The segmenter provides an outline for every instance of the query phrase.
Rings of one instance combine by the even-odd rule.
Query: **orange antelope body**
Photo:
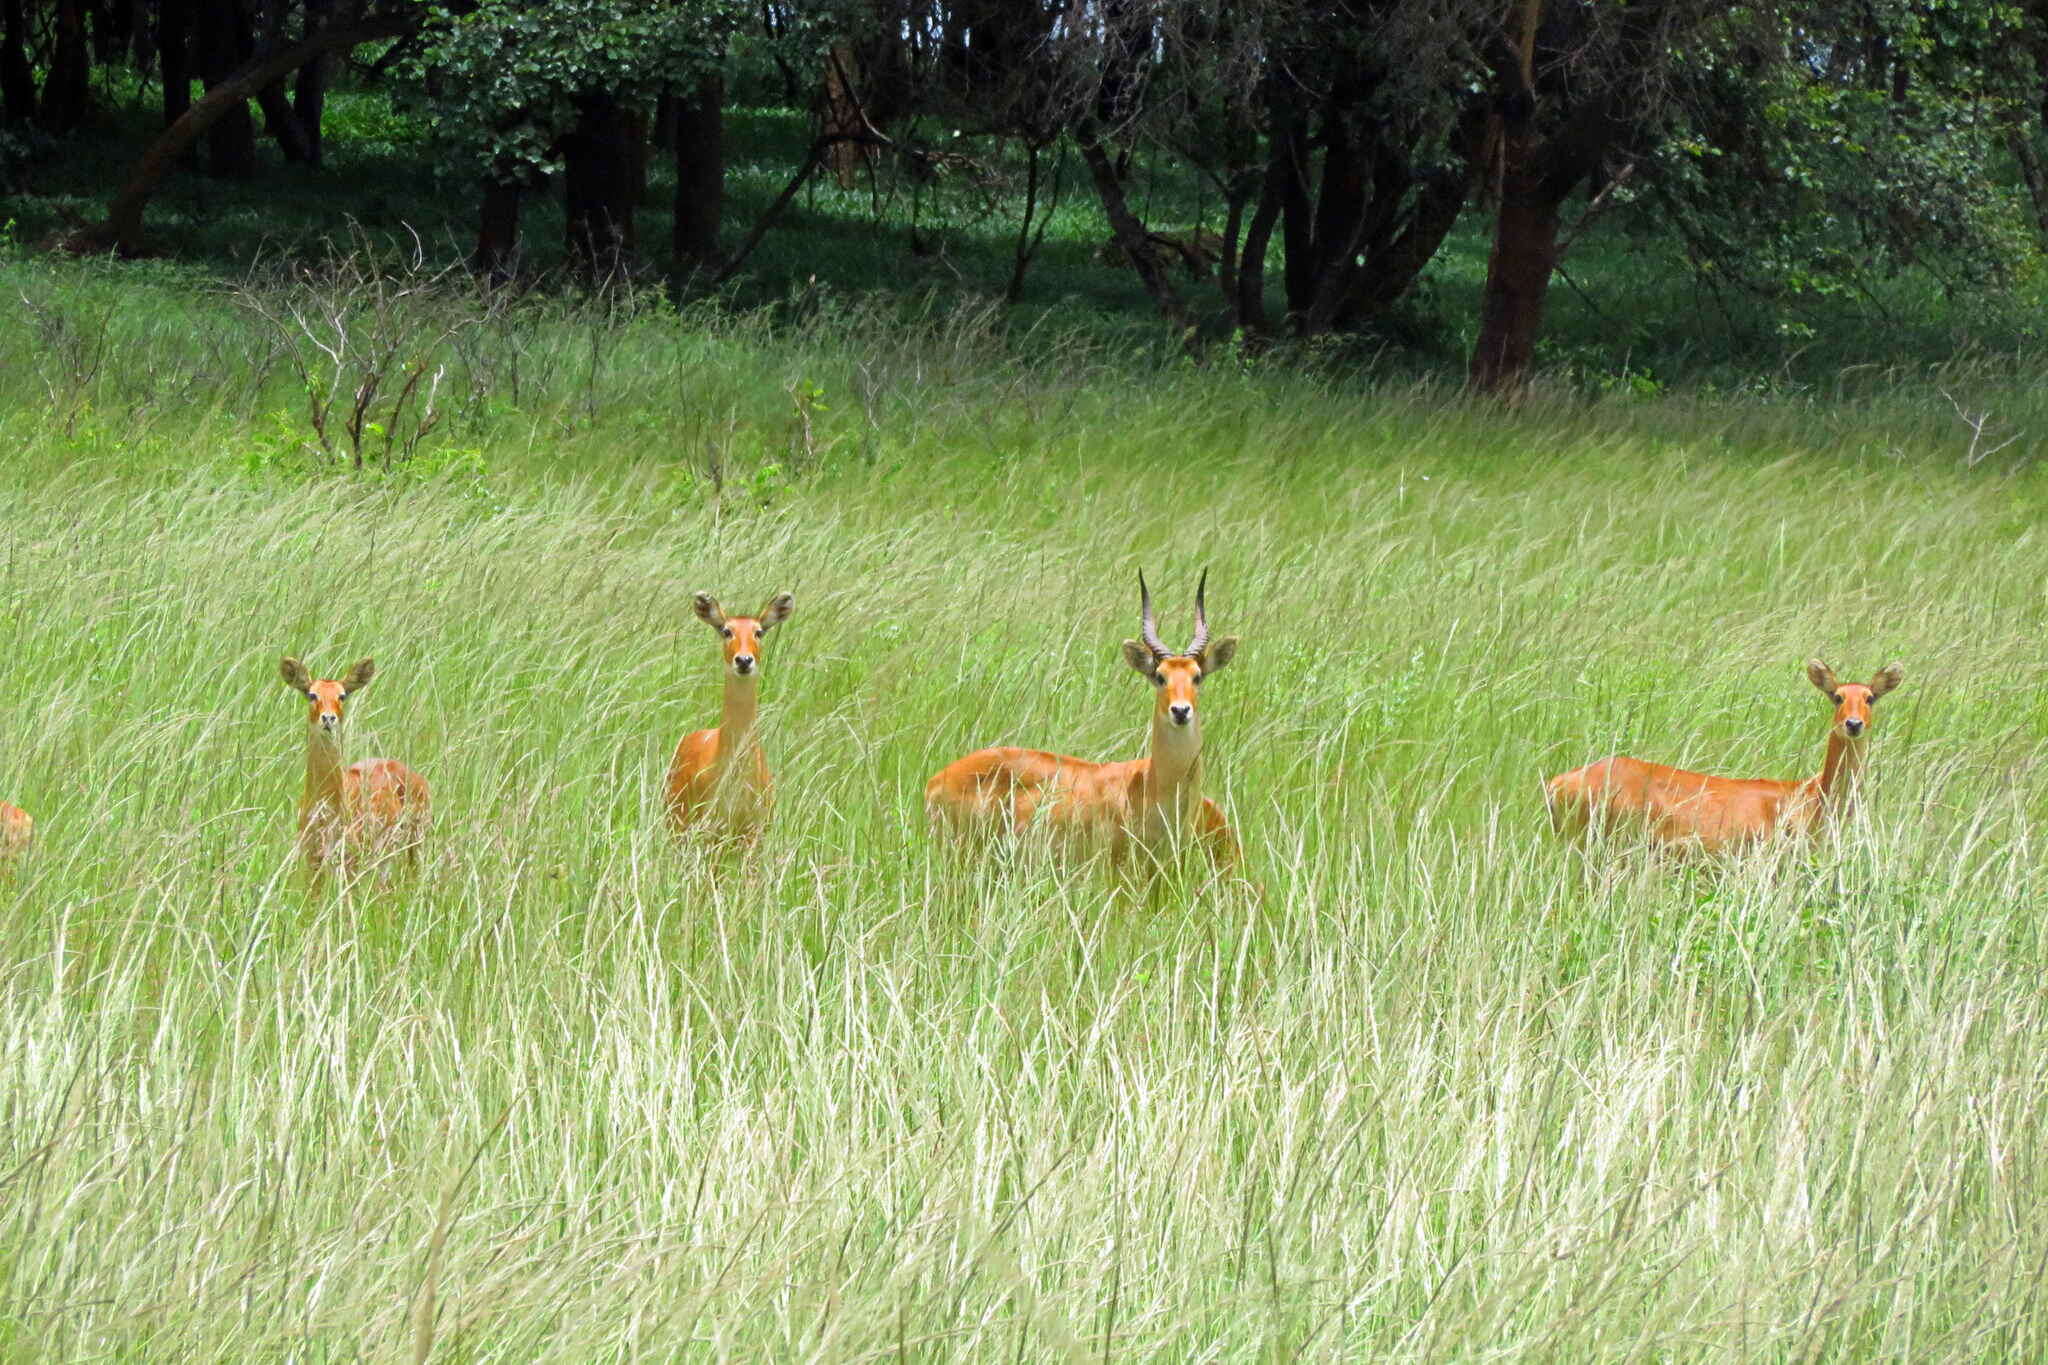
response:
[[[690,733],[679,742],[666,777],[666,798],[669,817],[679,832],[701,822],[716,827],[718,833],[751,838],[760,834],[773,808],[772,778],[755,729],[758,712],[762,636],[791,615],[794,598],[787,592],[774,596],[757,617],[726,617],[715,598],[700,592],[693,599],[694,614],[720,634],[725,676],[720,726]]]
[[[369,683],[375,671],[372,658],[361,659],[342,680],[315,679],[301,661],[286,656],[279,667],[284,683],[307,698],[309,709],[306,774],[299,809],[299,848],[316,881],[330,869],[345,876],[401,852],[414,864],[430,823],[430,799],[427,781],[403,763],[389,758],[368,758],[343,767],[341,739],[345,702]]]
[[[24,810],[0,800],[0,871],[4,871],[28,849],[33,835],[33,820]]]
[[[1561,834],[1573,838],[1595,825],[1608,830],[1632,824],[1661,846],[1710,854],[1765,839],[1775,833],[1803,834],[1848,813],[1861,772],[1874,702],[1902,681],[1901,665],[1891,663],[1867,684],[1839,683],[1829,666],[1815,659],[1807,664],[1808,678],[1835,706],[1822,773],[1803,780],[1735,779],[1707,775],[1617,755],[1549,779],[1545,791],[1553,826]]]
[[[926,783],[926,806],[930,819],[965,831],[1005,827],[1020,833],[1042,820],[1063,846],[1106,850],[1118,864],[1133,847],[1159,854],[1192,836],[1221,868],[1235,866],[1240,849],[1217,802],[1202,794],[1201,736],[1197,707],[1199,684],[1229,664],[1239,643],[1234,635],[1210,643],[1203,607],[1206,573],[1196,596],[1196,633],[1188,649],[1175,654],[1158,639],[1148,591],[1140,574],[1142,641],[1125,640],[1122,647],[1126,662],[1156,686],[1148,757],[1103,764],[1047,751],[1007,746],[980,749],[944,767]]]

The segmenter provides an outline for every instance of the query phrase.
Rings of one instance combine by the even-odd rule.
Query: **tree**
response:
[[[1285,248],[1283,287],[1289,321],[1297,335],[1311,335],[1366,323],[1409,292],[1455,224],[1469,198],[1484,122],[1476,39],[1478,12],[1460,0],[1425,4],[1314,5],[1280,16],[1276,59],[1261,73],[1256,101],[1268,145],[1256,209],[1239,264],[1239,324],[1263,331],[1264,254],[1276,224]]]
[[[2014,8],[1976,0],[1927,6],[1914,0],[1845,0],[1810,4],[1795,12],[1736,8],[1694,30],[1686,58],[1669,66],[1671,91],[1661,123],[1629,149],[1641,169],[1633,214],[1648,228],[1677,235],[1699,280],[1716,291],[1739,290],[1789,308],[1823,296],[1871,295],[1874,282],[1908,269],[1923,271],[1951,290],[1998,283],[2039,246],[2027,223],[2028,161],[2048,96],[2034,44],[2048,40],[2042,7]]]
[[[1669,71],[1683,57],[1689,35],[1732,4],[1732,0],[1630,0],[1618,5],[1585,0],[1511,0],[1502,22],[1484,45],[1495,112],[1487,167],[1497,204],[1494,236],[1481,306],[1480,331],[1469,363],[1468,381],[1481,392],[1512,393],[1520,388],[1531,364],[1557,255],[1563,203],[1591,178],[1610,152],[1647,123],[1667,100]]]
[[[416,32],[425,16],[424,5],[395,0],[379,5],[373,0],[369,7],[345,11],[337,4],[328,23],[292,42],[257,50],[239,68],[211,86],[147,147],[109,203],[106,220],[71,237],[70,246],[77,251],[115,250],[132,256],[145,248],[144,212],[162,179],[188,150],[216,124],[238,111],[246,114],[246,104],[260,90],[318,58],[382,39],[396,38]]]
[[[485,186],[476,261],[493,272],[508,269],[516,251],[519,198],[548,175],[561,171],[566,194],[567,248],[581,274],[599,280],[632,267],[638,251],[634,223],[646,150],[647,113],[670,88],[694,91],[701,104],[678,138],[677,155],[699,168],[721,168],[715,149],[720,102],[701,103],[709,82],[718,76],[732,32],[751,15],[739,0],[497,0],[460,11],[443,10],[431,22],[423,49],[409,68],[412,94],[433,123],[446,164]],[[697,245],[704,219],[700,216],[686,235]],[[701,172],[693,181],[696,194],[712,192]]]
[[[7,123],[17,126],[35,121],[38,90],[33,66],[28,53],[29,36],[25,0],[0,0],[0,100]]]

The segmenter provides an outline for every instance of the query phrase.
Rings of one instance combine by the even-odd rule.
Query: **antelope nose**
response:
[[[338,722],[339,718],[335,713],[321,713],[319,723],[323,729],[333,729]]]
[[[1169,705],[1168,710],[1170,718],[1175,725],[1185,725],[1191,720],[1193,713],[1193,705],[1183,702],[1176,702]]]
[[[1851,736],[1859,735],[1866,725],[1863,720],[1855,718],[1847,718],[1843,723],[1846,733]]]
[[[736,654],[733,659],[733,665],[737,673],[744,675],[752,671],[756,662],[753,656],[745,654]]]

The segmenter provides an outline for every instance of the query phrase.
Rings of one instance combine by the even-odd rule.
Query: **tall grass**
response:
[[[1002,340],[967,317],[891,328],[842,314],[773,333],[742,323],[526,321],[491,344],[525,347],[527,390],[490,378],[449,459],[356,478],[307,471],[287,369],[247,315],[173,290],[187,314],[111,309],[105,363],[75,383],[19,320],[0,334],[11,459],[0,472],[0,793],[38,816],[40,848],[0,896],[0,1352],[18,1358],[1359,1358],[2030,1357],[2043,1352],[2048,1190],[2042,858],[2048,703],[2039,687],[2045,477],[2017,451],[1966,469],[1952,416],[1901,400],[1472,408],[1427,389],[1352,387],[1259,370],[1117,367],[1073,339]],[[1203,698],[1209,769],[1263,892],[1132,903],[1100,876],[1025,857],[958,863],[924,836],[921,779],[974,745],[1019,741],[1101,758],[1137,752],[1150,697],[1117,658],[1145,566],[1172,634],[1206,564],[1212,622],[1246,645]],[[1707,870],[1572,856],[1544,833],[1538,778],[1615,749],[1738,775],[1816,772],[1827,711],[1799,670],[1817,652],[1852,677],[1899,657],[1907,682],[1881,704],[1864,812],[1835,837]],[[309,901],[291,862],[303,712],[274,676],[285,651],[329,673],[374,653],[379,676],[350,714],[350,753],[400,756],[434,783],[437,833],[418,881]],[[687,604],[699,587],[744,604],[790,589],[797,613],[767,647],[763,724],[782,799],[772,833],[745,869],[677,844],[658,826],[659,774],[677,736],[716,717],[716,649]],[[91,281],[18,276],[17,291],[90,320]]]

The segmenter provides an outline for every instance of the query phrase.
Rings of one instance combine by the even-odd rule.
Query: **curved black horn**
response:
[[[1148,588],[1141,569],[1139,573],[1141,592],[1141,637],[1145,645],[1151,649],[1155,657],[1163,659],[1171,653],[1162,642],[1158,635]]]
[[[1191,656],[1199,657],[1203,652],[1209,639],[1209,630],[1206,622],[1204,608],[1204,594],[1206,583],[1206,567],[1202,572],[1198,587],[1195,606],[1195,633],[1186,653]]]

